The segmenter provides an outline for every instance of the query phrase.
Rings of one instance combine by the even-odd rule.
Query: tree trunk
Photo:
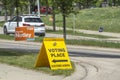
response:
[[[66,17],[67,16],[63,15],[63,36],[66,41]]]
[[[53,11],[52,15],[53,13],[53,31],[56,31],[56,28],[55,25],[56,27],[55,23],[56,19],[55,21],[55,14],[54,9],[55,11],[54,4],[52,7]]]
[[[5,21],[7,21],[7,4],[6,0],[5,1],[4,7],[5,9]]]
[[[48,0],[46,0],[46,15],[48,15],[48,9],[49,7]]]
[[[16,7],[12,6],[10,10],[10,18],[11,20],[14,15],[13,12],[14,14],[14,8]]]
[[[113,6],[117,5],[116,4],[116,0],[113,0]]]
[[[19,15],[18,6],[19,1],[17,0],[16,1],[16,9],[17,21],[17,27],[19,27],[19,23],[18,16]]]
[[[7,8],[5,8],[5,21],[7,21]]]
[[[87,0],[87,2],[86,7],[89,8],[89,1]]]
[[[120,0],[118,0],[119,5],[118,3],[119,7],[120,5]]]
[[[78,6],[81,11],[82,7],[81,9],[81,3],[79,1]]]

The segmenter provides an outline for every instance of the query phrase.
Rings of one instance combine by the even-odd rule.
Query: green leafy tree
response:
[[[8,0],[0,0],[1,1],[3,5],[3,9],[5,10],[5,21],[7,21],[7,17],[8,13],[7,11],[8,9],[7,8]]]
[[[30,7],[30,12],[31,14],[33,10],[34,11],[36,4],[35,6],[35,2],[38,0],[28,0]]]
[[[102,0],[105,2],[110,6],[119,6],[120,4],[120,0]]]
[[[18,2],[19,6],[19,7],[20,11],[19,9],[20,13],[21,14],[28,13],[29,0],[19,0],[19,4]]]
[[[7,21],[7,15],[11,15],[9,16],[13,17],[11,16],[16,15],[16,9],[15,9],[18,4],[18,8],[21,15],[22,14],[26,11],[27,11],[27,7],[29,2],[29,0],[0,0],[3,4],[3,8],[5,11],[5,21]],[[19,4],[16,3],[17,1],[18,3]]]
[[[73,6],[74,0],[55,0],[55,3],[57,7],[57,10],[59,10],[63,17],[63,34],[65,40],[66,38],[66,18],[68,14],[69,16],[69,14],[74,12]]]
[[[115,6],[119,6],[120,4],[120,0],[110,0],[111,2],[111,4],[109,5]]]
[[[98,2],[100,0],[75,0],[75,2],[79,3],[80,6],[83,6],[83,8],[88,8],[92,6],[97,6],[95,5],[97,1]]]

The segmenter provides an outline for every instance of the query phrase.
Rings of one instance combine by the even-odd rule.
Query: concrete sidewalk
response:
[[[31,70],[23,69],[18,67],[12,66],[5,64],[0,64],[0,80],[57,80],[55,79],[60,80],[61,80],[65,77],[63,76],[55,76],[43,73],[44,72],[38,72]]]
[[[84,68],[75,63],[76,69],[76,71],[70,76],[57,75],[53,75],[42,72],[41,72],[30,70],[25,69],[13,66],[12,66],[5,64],[0,64],[0,80],[77,80],[83,77],[84,77],[85,73]]]
[[[87,40],[85,39],[90,40],[104,41],[116,42],[120,42],[120,33],[106,32],[102,32],[90,30],[76,29],[74,31],[78,32],[79,33],[89,34],[98,35],[112,37],[110,38],[99,38],[91,37],[81,36],[67,35],[67,39],[82,39],[85,40],[83,39]],[[53,29],[52,26],[46,26],[46,29],[48,29],[52,30]],[[56,30],[63,30],[63,28],[61,27],[56,27]],[[66,28],[66,30],[72,30],[73,32],[73,29],[69,28]],[[51,34],[48,34],[47,37],[51,36]],[[62,37],[63,37],[63,35],[59,36],[61,35],[57,35],[57,36]],[[52,34],[54,38],[54,35],[56,37],[56,35]]]
[[[66,28],[66,30],[70,30],[78,32],[81,32],[87,34],[102,35],[104,36],[115,37],[120,38],[120,33],[107,32],[102,31],[104,32],[102,32],[90,30],[78,29],[73,30],[72,28]],[[51,26],[46,26],[46,29],[51,29],[52,31],[53,27]],[[61,27],[56,27],[56,30],[63,30],[63,28]]]

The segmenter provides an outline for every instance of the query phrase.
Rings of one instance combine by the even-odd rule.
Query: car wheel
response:
[[[45,32],[44,34],[41,35],[44,36],[45,36]]]
[[[39,37],[44,36],[45,36],[45,33],[41,34],[40,33]]]
[[[6,27],[4,27],[3,30],[5,35],[9,35],[9,34]]]

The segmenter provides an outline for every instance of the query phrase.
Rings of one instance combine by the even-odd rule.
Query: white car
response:
[[[24,15],[22,16],[18,16],[18,18],[19,24],[18,22],[19,27],[26,26],[34,26],[34,29],[35,35],[41,36],[45,36],[45,25],[39,17],[37,16]],[[15,29],[17,26],[17,16],[13,17],[10,21],[9,19],[3,26],[3,30],[4,34],[8,35],[9,34],[14,34],[15,33]]]

